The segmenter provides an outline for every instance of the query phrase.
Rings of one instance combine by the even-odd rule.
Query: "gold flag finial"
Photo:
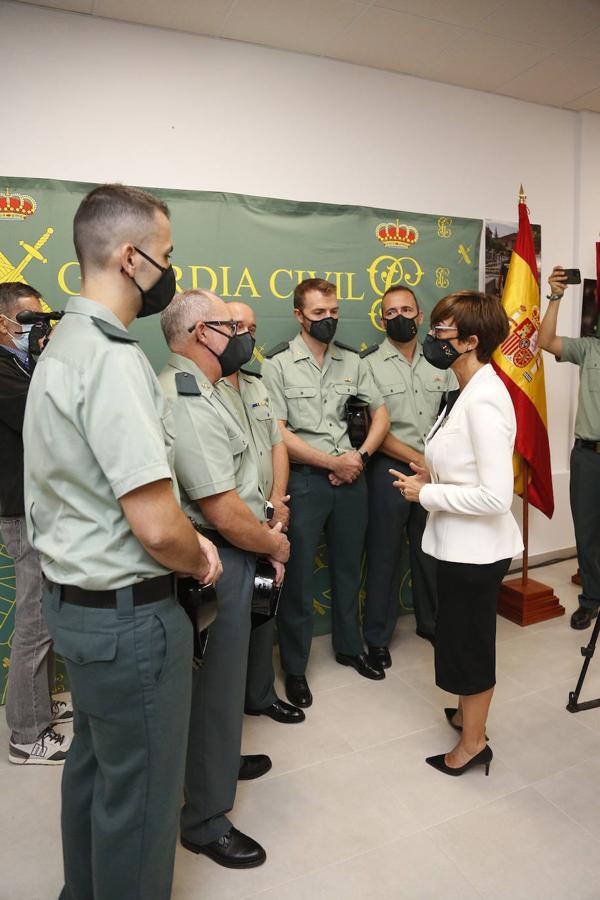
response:
[[[526,195],[524,191],[523,185],[521,183],[520,187],[519,196],[519,203],[525,203],[526,199]]]

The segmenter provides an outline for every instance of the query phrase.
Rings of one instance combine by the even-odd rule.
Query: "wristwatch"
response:
[[[370,458],[370,457],[369,453],[365,450],[361,450],[363,451],[358,451],[363,463],[363,465],[365,468],[367,464]]]
[[[547,295],[547,299],[550,301],[556,301],[562,299],[563,295],[564,294],[557,294],[553,293],[549,295]]]

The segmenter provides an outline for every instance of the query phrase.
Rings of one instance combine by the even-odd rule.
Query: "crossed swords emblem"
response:
[[[29,263],[34,259],[46,264],[48,260],[40,253],[40,249],[48,240],[54,232],[53,228],[49,227],[33,246],[21,240],[19,244],[26,252],[24,257],[16,266],[12,264],[4,254],[0,251],[0,283],[15,282],[27,283],[22,274]]]

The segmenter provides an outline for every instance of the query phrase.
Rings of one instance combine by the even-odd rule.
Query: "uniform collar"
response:
[[[290,343],[290,348],[292,352],[293,361],[297,362],[304,359],[309,359],[315,362],[313,354],[310,351],[306,343],[302,337],[302,333],[299,333]],[[328,357],[338,360],[343,360],[343,353],[332,341],[325,353],[324,358],[324,365]]]
[[[127,331],[122,321],[110,310],[102,304],[84,297],[79,296],[70,298],[65,307],[65,314],[69,314],[74,313],[102,320],[112,325],[122,331]]]
[[[180,372],[186,372],[194,377],[203,395],[210,397],[214,390],[214,386],[203,372],[192,360],[177,353],[171,353],[167,361],[168,366]]]
[[[418,340],[416,345],[412,363],[409,363],[405,356],[399,352],[395,346],[391,342],[387,335],[382,342],[382,351],[384,359],[397,358],[402,363],[414,367],[423,355],[422,345]]]

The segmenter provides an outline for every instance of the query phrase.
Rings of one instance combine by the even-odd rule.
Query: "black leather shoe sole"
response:
[[[260,848],[260,853],[257,849],[256,857],[248,860],[237,861],[215,850],[208,845],[198,845],[191,843],[181,836],[180,841],[182,846],[186,849],[196,854],[203,855],[208,857],[218,864],[226,868],[237,869],[253,868],[262,865],[266,860],[266,853],[263,848]]]
[[[285,724],[296,724],[304,721],[306,717],[301,708],[279,701],[264,709],[260,710],[243,709],[246,715],[255,716],[266,716],[277,722]]]

